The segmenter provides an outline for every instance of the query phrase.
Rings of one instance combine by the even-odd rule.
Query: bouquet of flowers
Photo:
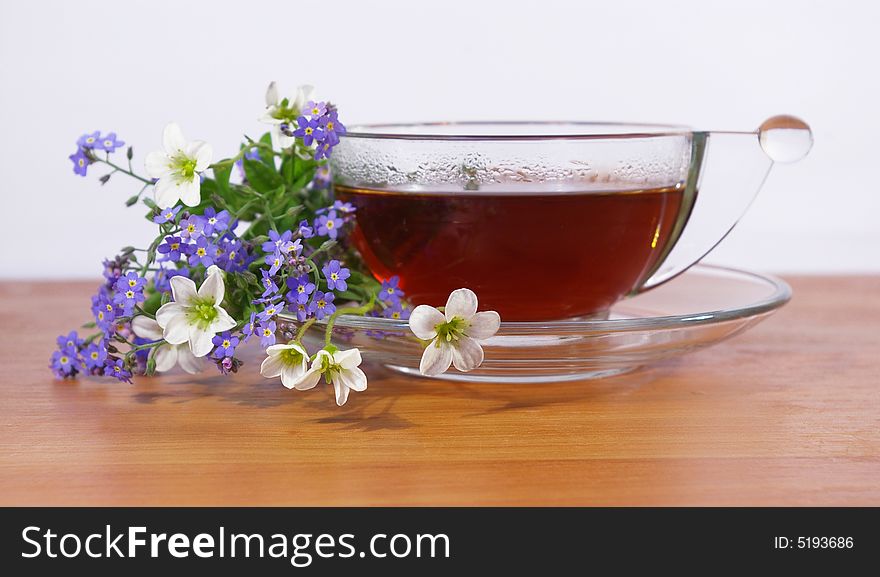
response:
[[[133,147],[126,147],[124,162],[116,154],[126,145],[114,132],[84,134],[77,142],[77,151],[70,156],[75,174],[83,176],[101,164],[109,170],[98,179],[103,185],[118,172],[139,182],[140,190],[126,201],[126,206],[146,205],[146,219],[158,226],[158,234],[145,248],[125,247],[115,258],[104,260],[104,282],[92,298],[93,321],[83,326],[95,331],[82,339],[76,331],[59,337],[49,365],[58,378],[72,378],[78,374],[101,375],[129,382],[134,374],[150,375],[179,367],[195,374],[211,361],[222,374],[236,373],[243,363],[236,355],[237,348],[250,339],[258,340],[267,355],[259,370],[264,377],[279,378],[285,387],[301,390],[313,389],[322,378],[334,387],[336,403],[345,404],[350,391],[364,391],[368,385],[359,349],[341,350],[331,342],[334,323],[340,315],[366,315],[409,320],[414,335],[426,344],[420,368],[424,375],[439,375],[452,365],[465,372],[482,364],[483,352],[479,342],[497,333],[501,318],[494,311],[477,312],[477,296],[468,289],[456,289],[441,310],[423,304],[413,309],[395,277],[377,281],[345,238],[357,208],[333,199],[328,160],[345,131],[334,105],[313,99],[311,86],[300,86],[294,99],[280,98],[274,81],[266,92],[266,111],[262,118],[272,129],[257,140],[246,138],[235,156],[213,162],[213,148],[205,142],[187,140],[177,123],[165,126],[162,149],[145,156],[145,176],[133,170]],[[324,347],[310,354],[303,341],[306,332],[317,322],[325,325]],[[286,310],[299,321],[287,342],[279,342],[278,315]]]

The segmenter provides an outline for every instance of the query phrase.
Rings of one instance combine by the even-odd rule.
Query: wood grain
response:
[[[463,385],[407,379],[372,368],[369,389],[338,409],[327,389],[296,393],[257,375],[258,351],[252,351],[242,372],[230,379],[210,373],[196,380],[181,374],[138,380],[131,386],[103,380],[55,381],[45,367],[56,335],[84,320],[93,283],[0,283],[0,322],[3,328],[0,424],[0,505],[880,505],[880,277],[790,278],[796,293],[791,304],[751,331],[711,349],[638,373],[601,381],[534,385]]]

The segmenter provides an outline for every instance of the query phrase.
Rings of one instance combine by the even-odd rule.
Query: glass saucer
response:
[[[497,335],[483,342],[485,360],[481,367],[469,373],[461,373],[452,368],[437,379],[476,382],[554,382],[607,377],[631,371],[648,364],[710,346],[743,331],[764,319],[790,299],[791,289],[785,282],[775,277],[746,271],[707,265],[696,265],[683,274],[655,289],[620,302],[612,308],[608,319],[550,321],[546,322],[503,322]],[[405,374],[417,376],[423,345],[411,334],[406,321],[379,318],[339,317],[334,330],[334,341],[342,348],[359,347],[364,358]],[[323,328],[318,324],[305,339],[314,346],[323,338]],[[282,315],[284,321],[295,323],[295,319]]]

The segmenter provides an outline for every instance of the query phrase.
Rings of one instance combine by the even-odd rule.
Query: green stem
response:
[[[272,215],[272,211],[268,200],[264,200],[264,204],[263,202],[265,212],[264,215],[267,219],[272,229],[277,230],[277,226],[274,219]]]
[[[103,159],[94,155],[94,158],[95,161],[104,163],[115,169],[115,171],[122,172],[142,182],[147,186],[154,183],[150,180],[136,174],[132,171],[119,166],[114,163],[108,159]]]
[[[139,305],[135,305],[135,309],[142,315],[155,320],[155,315],[151,314],[147,312]]]
[[[316,318],[311,318],[302,324],[297,333],[295,339],[296,342],[301,343],[302,339],[309,328],[316,322]]]
[[[331,345],[332,331],[338,317],[345,314],[356,315],[362,315],[368,312],[374,307],[377,296],[377,293],[373,293],[368,303],[359,307],[349,307],[337,309],[330,317],[328,320],[325,331],[325,346]]]

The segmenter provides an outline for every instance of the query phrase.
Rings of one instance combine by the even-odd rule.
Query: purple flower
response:
[[[269,274],[272,275],[276,274],[281,267],[284,261],[280,251],[276,251],[272,254],[268,254],[265,258],[265,263],[270,265]]]
[[[327,281],[328,287],[331,290],[347,291],[347,286],[346,279],[350,277],[350,273],[349,269],[342,267],[339,261],[334,259],[332,260],[321,269]]]
[[[111,301],[107,294],[102,290],[92,298],[92,310],[96,324],[108,337],[115,331],[115,322],[117,309]]]
[[[380,300],[391,303],[398,303],[404,295],[403,291],[398,288],[399,282],[399,277],[396,275],[382,282],[379,294],[378,296]]]
[[[114,377],[121,381],[131,383],[131,379],[132,373],[125,368],[124,361],[121,359],[115,359],[111,357],[106,359],[104,367],[104,375]]]
[[[80,137],[77,141],[77,146],[83,149],[91,149],[96,147],[97,143],[100,139],[100,131],[96,131],[90,134],[85,134]]]
[[[130,272],[118,279],[115,286],[116,292],[113,299],[115,303],[123,308],[125,316],[129,316],[132,312],[135,305],[139,302],[143,302],[145,299],[143,292],[146,280],[134,272]]]
[[[283,304],[277,303],[269,302],[266,307],[262,312],[258,313],[257,318],[264,323],[271,320],[273,318],[283,309]]]
[[[344,214],[352,214],[357,210],[352,204],[348,202],[344,202],[336,200],[331,208],[336,210]]]
[[[206,236],[201,236],[190,249],[191,251],[188,260],[189,266],[194,266],[201,264],[206,267],[210,267],[214,262],[216,252],[215,247]]]
[[[313,228],[309,226],[308,220],[302,220],[299,225],[298,231],[301,237],[306,239],[314,237],[314,232]]]
[[[215,363],[221,374],[226,375],[233,373],[237,373],[238,370],[243,363],[238,359],[234,357],[223,357],[215,360]]]
[[[94,148],[104,150],[110,153],[114,152],[116,149],[125,145],[125,141],[118,140],[115,132],[111,132],[104,136],[97,139],[93,145]]]
[[[398,320],[405,320],[409,319],[411,313],[410,306],[404,301],[399,301],[392,303],[382,311],[383,317]]]
[[[316,218],[314,224],[315,227],[319,236],[327,236],[332,239],[336,239],[337,237],[339,228],[343,225],[343,220],[337,217],[335,210],[330,210],[327,215],[321,215]]]
[[[226,231],[229,225],[229,213],[225,209],[218,213],[216,211],[213,207],[207,207],[205,210],[201,220],[203,221],[203,234],[208,235]]]
[[[309,274],[303,274],[296,278],[289,277],[286,282],[289,289],[286,295],[287,301],[292,304],[307,304],[309,300],[309,296],[313,293],[316,287],[314,283],[310,282]]]
[[[312,180],[312,186],[316,188],[322,188],[326,187],[329,183],[331,179],[330,170],[329,166],[320,166],[316,171]]]
[[[157,271],[153,279],[154,285],[157,291],[162,292],[171,292],[170,279],[176,276],[180,276],[189,277],[189,270],[187,267],[183,267],[179,269],[170,268],[166,269],[162,268]]]
[[[329,158],[332,151],[333,145],[326,141],[324,141],[318,145],[315,151],[314,158],[316,160],[320,160],[325,158]]]
[[[159,214],[153,217],[153,222],[157,224],[164,224],[173,221],[180,210],[183,206],[179,205],[175,207],[163,209]]]
[[[239,338],[231,335],[230,332],[226,331],[213,337],[212,342],[215,346],[212,357],[217,358],[232,357],[239,342]]]
[[[290,251],[292,246],[294,243],[291,241],[293,233],[289,230],[279,233],[277,231],[270,229],[268,233],[270,239],[262,244],[262,250],[268,254],[273,254],[277,252],[286,253]]]
[[[272,276],[267,269],[261,269],[262,277],[262,283],[265,289],[261,296],[265,298],[278,292],[278,287],[274,281]]]
[[[51,357],[49,366],[53,371],[56,377],[61,379],[74,377],[78,373],[77,366],[79,363],[75,355],[67,351],[54,351]]]
[[[303,322],[310,316],[307,303],[299,303],[295,305],[295,311],[298,321]]]
[[[247,342],[256,331],[255,323],[256,319],[256,313],[252,311],[249,320],[242,329],[242,333],[244,334],[243,342]]]
[[[303,109],[304,114],[313,118],[317,118],[323,115],[326,111],[326,103],[322,102],[308,101]]]
[[[182,254],[186,254],[187,249],[187,245],[182,244],[182,238],[175,236],[166,236],[164,242],[157,247],[157,252],[165,255],[161,260],[176,262],[176,261],[180,260]]]
[[[331,315],[336,309],[333,303],[334,298],[334,294],[331,292],[324,293],[319,290],[314,293],[313,300],[309,303],[308,308],[309,313],[313,313],[318,320],[321,320],[327,316]]]
[[[266,323],[261,323],[256,327],[256,331],[260,338],[261,346],[265,348],[275,344],[276,340],[276,324],[273,320]]]
[[[204,234],[204,221],[199,217],[194,215],[180,222],[181,231],[180,234],[182,238],[186,239],[195,240]]]
[[[299,128],[292,132],[293,136],[301,137],[305,146],[311,146],[314,141],[321,142],[324,137],[324,132],[322,127],[316,119],[308,120],[305,116],[300,116],[297,120]]]
[[[352,214],[356,212],[356,208],[351,203],[347,202],[343,202],[339,200],[335,200],[333,204],[327,207],[322,207],[315,211],[317,215],[323,214],[329,211],[336,211],[345,215]]]
[[[102,262],[103,268],[102,274],[107,281],[107,286],[111,288],[115,285],[116,281],[122,274],[122,270],[129,260],[123,257],[118,256],[112,260],[106,259]]]
[[[132,290],[139,292],[143,292],[144,287],[146,283],[146,279],[141,277],[136,273],[132,271],[123,276],[118,279],[115,286],[117,291]]]
[[[82,356],[86,366],[90,369],[93,370],[103,367],[108,354],[106,342],[102,339],[96,343],[89,344],[82,352]]]
[[[67,335],[59,335],[56,340],[59,350],[71,353],[71,354],[76,355],[79,349],[82,345],[84,341],[78,337],[77,331],[72,331]]]
[[[87,175],[87,169],[89,164],[91,164],[91,161],[81,147],[77,152],[69,156],[69,159],[73,162],[74,168],[73,166],[74,173],[84,177]]]
[[[224,237],[221,244],[223,251],[223,255],[218,264],[228,272],[237,272],[243,269],[248,263],[248,254],[245,245],[237,238]]]
[[[320,124],[324,132],[324,143],[330,145],[330,147],[335,146],[339,141],[339,135],[343,135],[347,132],[344,126],[338,119],[338,114],[336,110],[331,108],[320,119]]]

